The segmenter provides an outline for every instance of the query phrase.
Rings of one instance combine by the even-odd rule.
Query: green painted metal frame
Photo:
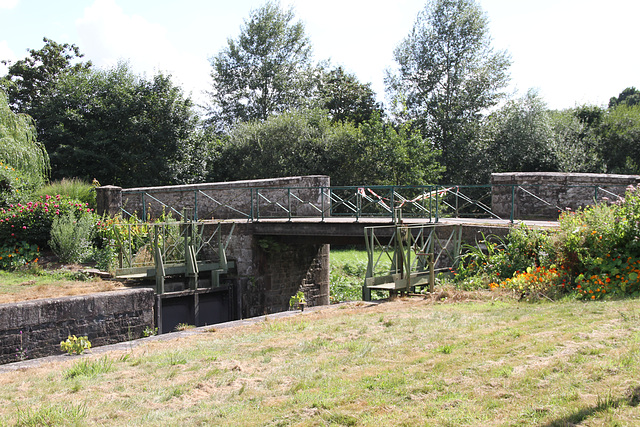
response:
[[[157,294],[165,294],[165,277],[173,275],[182,275],[186,277],[189,289],[197,290],[199,274],[206,272],[210,274],[211,287],[220,287],[220,276],[235,266],[227,259],[226,252],[236,224],[222,221],[214,222],[185,221],[177,222],[140,223],[118,225],[114,227],[126,228],[124,233],[114,233],[118,236],[126,235],[125,239],[117,242],[119,255],[119,265],[116,269],[116,278],[155,278]],[[217,260],[202,259],[207,247],[217,256]],[[204,235],[207,227],[213,228],[211,235]],[[223,226],[229,227],[227,235],[223,236]],[[137,242],[133,242],[135,228]]]
[[[461,240],[462,226],[453,226],[450,234],[446,236],[444,245],[440,243],[441,239],[437,232],[443,227],[436,224],[410,225],[403,224],[396,224],[392,226],[365,227],[365,241],[368,259],[366,274],[362,289],[363,300],[367,301],[371,300],[371,290],[383,290],[393,292],[409,292],[419,286],[428,286],[432,292],[435,282],[435,275],[437,271],[445,271],[456,266],[459,261],[461,252]],[[383,273],[377,272],[382,257],[386,257],[391,263],[390,271]],[[450,266],[443,267],[436,267],[445,256],[452,261]],[[391,230],[391,236],[388,241],[378,239],[381,234],[388,235]]]
[[[384,186],[288,187],[241,188],[229,186],[228,190],[237,194],[234,198],[227,200],[219,199],[201,190],[184,190],[193,192],[193,215],[189,215],[161,200],[160,192],[140,191],[143,205],[142,212],[144,220],[148,217],[147,203],[156,203],[181,218],[197,220],[202,216],[199,212],[204,204],[202,200],[213,202],[216,207],[238,215],[237,218],[249,221],[259,221],[263,219],[288,219],[318,217],[324,220],[330,217],[349,217],[357,221],[361,218],[368,217],[388,218],[394,222],[396,209],[401,208],[405,217],[425,220],[436,223],[442,218],[490,218],[514,221],[516,199],[519,193],[538,201],[541,205],[553,207],[562,212],[562,208],[538,195],[536,189],[549,186],[542,184],[488,184],[486,185],[464,185]],[[496,187],[510,187],[511,199],[509,218],[499,217],[491,208],[492,189]],[[575,186],[564,186],[564,188],[593,188],[595,201],[603,192],[616,198],[621,196],[599,186]],[[128,216],[133,215],[123,209],[123,213]]]

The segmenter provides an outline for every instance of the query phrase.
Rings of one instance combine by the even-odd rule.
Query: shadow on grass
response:
[[[599,397],[596,405],[592,407],[587,407],[559,419],[554,420],[548,423],[543,425],[543,427],[561,427],[574,426],[584,421],[593,415],[599,412],[604,411],[610,408],[615,408],[623,405],[627,405],[633,407],[637,407],[640,403],[640,386],[630,389],[626,396],[621,398],[615,399],[610,395],[604,398]]]

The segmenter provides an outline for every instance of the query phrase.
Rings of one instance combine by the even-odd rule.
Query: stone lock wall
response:
[[[8,363],[18,361],[21,347],[28,359],[63,353],[60,349],[60,342],[66,339],[69,335],[88,336],[92,346],[100,346],[140,338],[145,327],[153,328],[155,293],[150,289],[132,289],[128,290],[58,298],[35,300],[9,304],[0,304],[0,363]]]
[[[597,174],[577,173],[528,172],[515,172],[511,173],[495,173],[491,175],[492,195],[492,211],[503,219],[510,219],[513,205],[513,219],[535,219],[556,220],[560,212],[569,209],[573,210],[607,200],[615,201],[618,195],[623,195],[629,185],[638,185],[640,181],[640,176],[632,175]]]

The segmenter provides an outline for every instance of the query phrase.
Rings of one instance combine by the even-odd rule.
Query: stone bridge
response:
[[[98,211],[113,214],[134,215],[148,219],[170,214],[175,218],[235,223],[234,230],[227,247],[227,257],[235,261],[235,269],[225,278],[229,291],[220,304],[216,303],[210,307],[222,307],[229,319],[250,317],[286,310],[291,296],[302,290],[309,306],[329,304],[329,267],[330,245],[364,245],[364,227],[395,224],[402,216],[406,222],[437,224],[439,228],[462,224],[464,240],[472,242],[481,234],[505,234],[509,226],[521,218],[539,220],[530,224],[541,226],[553,226],[559,212],[567,208],[575,209],[606,197],[613,199],[622,194],[628,185],[637,185],[640,177],[615,175],[515,173],[493,175],[491,185],[482,188],[478,186],[368,187],[331,187],[328,176],[310,176],[176,186],[123,189],[112,186],[98,187]],[[198,324],[198,303],[182,314]],[[165,311],[172,307],[168,301]]]

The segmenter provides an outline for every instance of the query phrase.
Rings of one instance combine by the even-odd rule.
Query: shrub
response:
[[[69,263],[75,263],[85,261],[92,253],[92,249],[93,237],[95,233],[95,221],[93,215],[81,215],[78,219],[74,212],[67,212],[65,215],[56,217],[53,221],[51,229],[51,238],[49,242],[49,246],[62,262]]]
[[[33,245],[23,241],[0,245],[0,269],[7,270],[13,270],[24,266],[30,263],[38,261],[39,255],[39,249],[37,245]]]
[[[51,228],[54,219],[59,216],[63,216],[68,212],[72,212],[79,217],[84,214],[93,213],[92,209],[76,200],[70,199],[59,195],[54,196],[46,196],[38,201],[30,201],[24,204],[19,203],[5,208],[0,208],[0,241],[9,242],[25,241],[31,244],[35,244],[42,248],[48,246]]]
[[[60,346],[62,351],[64,351],[68,354],[76,354],[78,355],[84,353],[85,350],[89,350],[91,348],[91,344],[87,336],[76,337],[76,335],[69,335],[66,341],[61,341]]]
[[[502,281],[499,284],[493,283],[489,287],[499,287],[510,290],[516,293],[523,299],[531,301],[542,299],[554,299],[559,297],[566,292],[567,282],[567,278],[564,272],[554,267],[549,267],[539,266],[534,268],[530,267],[523,272],[516,273],[512,278],[508,278]]]
[[[459,287],[476,289],[480,287],[485,287],[492,282],[497,282],[511,277],[518,272],[523,272],[530,268],[535,268],[539,266],[550,266],[555,259],[555,252],[549,231],[532,229],[525,226],[512,227],[504,240],[494,235],[484,236],[475,246],[465,245],[466,252],[462,257],[455,273],[455,280]]]

